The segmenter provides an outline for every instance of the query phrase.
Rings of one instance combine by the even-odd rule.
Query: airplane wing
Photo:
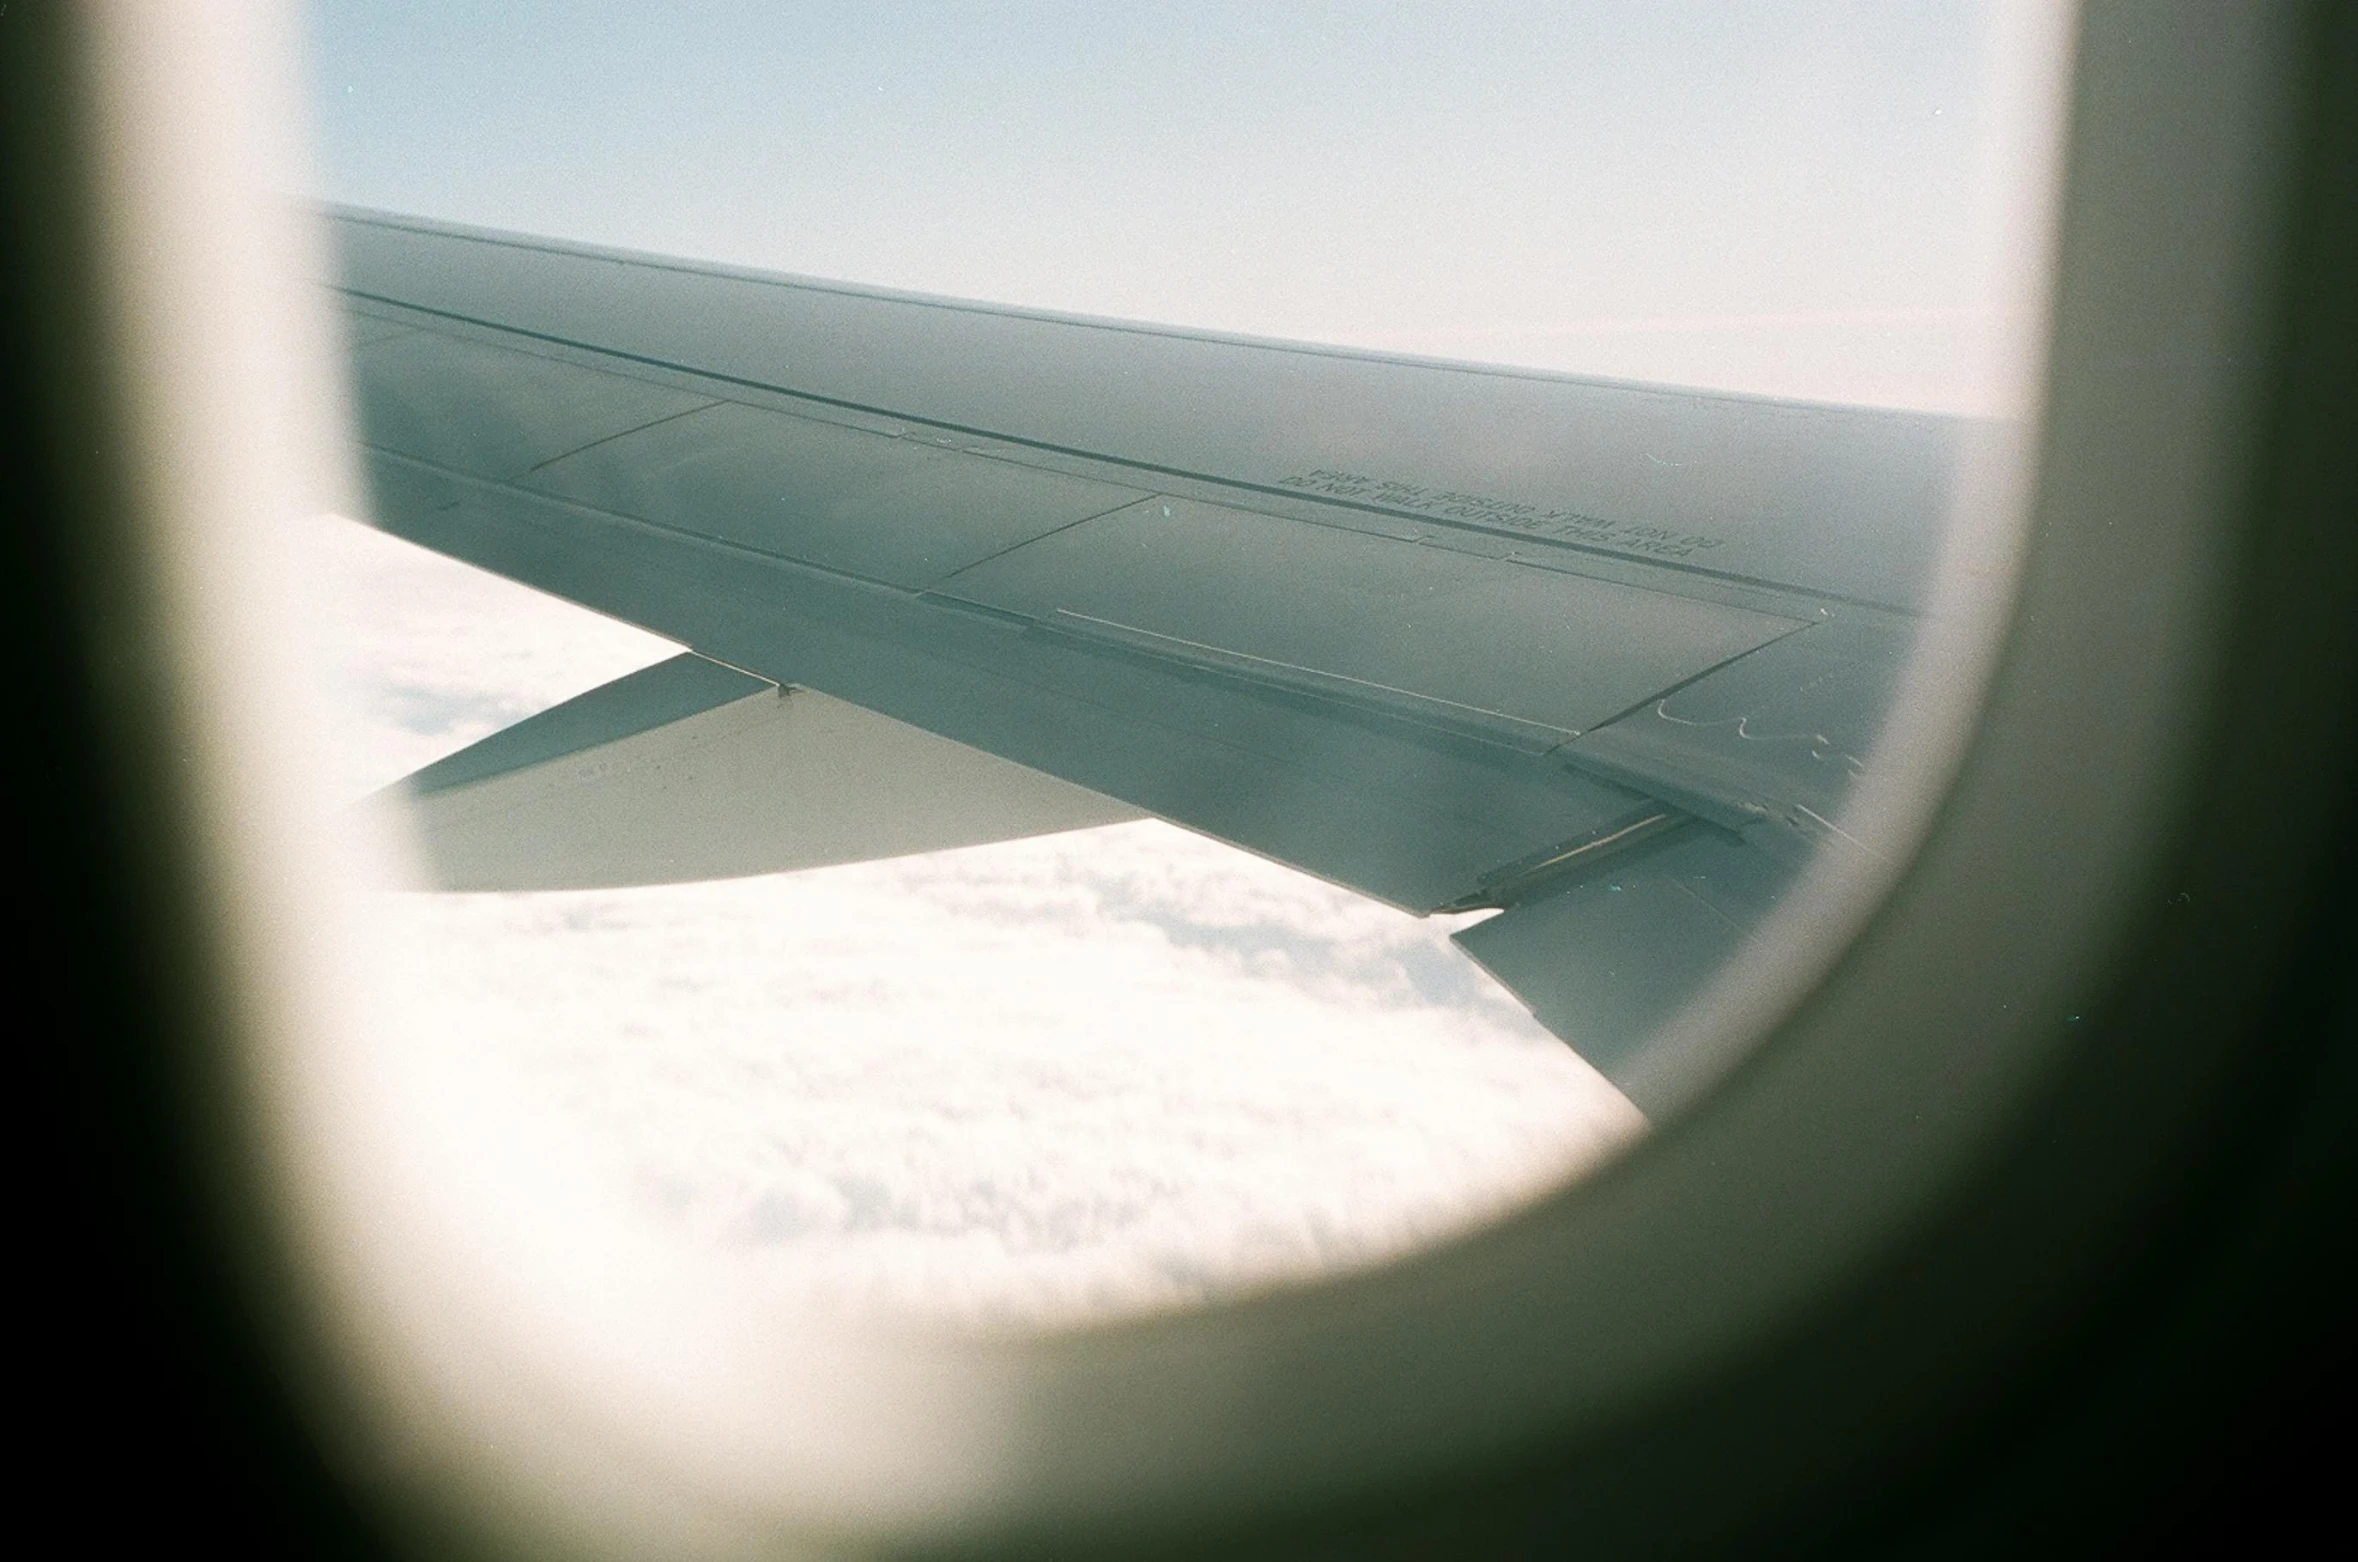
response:
[[[353,211],[332,212],[376,525],[675,640],[693,654],[587,695],[414,778],[446,881],[481,888],[751,873],[1153,814],[1418,913],[1499,908],[1458,941],[1583,1055],[1626,1086],[1637,1048],[1776,902],[1838,813],[1880,725],[1923,604],[1964,425],[1940,417],[1787,403],[1313,348],[879,292]]]

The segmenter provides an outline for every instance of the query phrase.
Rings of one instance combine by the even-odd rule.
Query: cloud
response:
[[[1451,946],[1446,919],[1421,920],[1157,821],[905,859],[724,883],[525,895],[384,894],[375,914],[410,1005],[399,1026],[435,1090],[475,1095],[447,1120],[496,1137],[521,1113],[513,1143],[569,1163],[517,1170],[589,1189],[613,1220],[796,1303],[1042,1325],[1171,1306],[1377,1260],[1477,1223],[1578,1173],[1643,1129],[1634,1108]],[[323,655],[341,688],[338,783],[354,797],[532,711],[672,652],[663,642],[339,521],[301,539],[321,590]],[[478,1145],[451,1163],[477,1178],[502,1165],[497,1146]]]

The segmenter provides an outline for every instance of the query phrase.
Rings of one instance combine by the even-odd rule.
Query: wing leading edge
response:
[[[1134,810],[1164,817],[1417,912],[1499,906],[1459,942],[1612,1077],[1775,902],[1853,784],[1912,637],[1960,432],[1946,421],[1366,357],[887,295],[361,214],[334,215],[376,522],[387,530],[668,636],[750,680],[809,690],[911,733],[903,765],[965,779],[910,791],[907,809],[956,813],[951,794],[1028,775],[1059,800],[1003,816],[1025,828]],[[743,821],[772,796],[806,859],[827,828],[816,794],[782,780],[802,750],[847,744],[842,723],[776,741],[777,789],[746,781],[727,805],[673,811]],[[642,800],[569,837],[581,863],[666,812]],[[758,872],[801,858],[729,849],[720,827],[671,862]],[[869,830],[859,851],[955,839],[962,827]]]

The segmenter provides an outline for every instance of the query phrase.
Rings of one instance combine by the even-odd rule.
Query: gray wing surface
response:
[[[809,690],[1108,800],[1102,818],[1149,812],[1416,912],[1501,907],[1460,943],[1612,1077],[1774,902],[1840,807],[1879,726],[1923,600],[1962,429],[1951,421],[1363,355],[917,298],[355,212],[332,213],[376,523],[393,533],[657,632],[754,681]]]

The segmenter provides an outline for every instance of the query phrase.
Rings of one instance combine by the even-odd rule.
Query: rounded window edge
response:
[[[2109,905],[2144,891],[2184,799],[2159,778],[2152,796],[2126,795],[2117,775],[2184,776],[2205,741],[2239,475],[2232,462],[2257,391],[2234,365],[2212,360],[2201,395],[2184,395],[2136,369],[2138,349],[2252,339],[2264,305],[2279,89],[2294,76],[2291,20],[2255,21],[2244,54],[2210,49],[2206,14],[2092,15],[2082,65],[2040,526],[1996,691],[1942,815],[1868,930],[1766,1050],[1631,1161],[1492,1230],[1377,1273],[1271,1294],[1190,1316],[1033,1339],[910,1343],[900,1369],[932,1382],[926,1416],[952,1419],[985,1405],[1004,1420],[973,1502],[942,1519],[970,1533],[1148,1528],[1182,1514],[1216,1523],[1353,1494],[1610,1420],[1744,1352],[1867,1264],[1882,1240],[1939,1201],[1966,1162],[2008,1130],[2072,1044],[2058,1016],[2106,965]],[[2153,100],[2180,106],[2173,149],[2190,175],[2172,190],[2105,191],[2101,161]],[[2019,977],[1997,982],[1948,935],[1961,915],[2003,924],[2011,907],[2070,872],[2073,905],[2042,899],[2050,920],[2009,949]],[[2026,831],[2007,767],[2053,768],[2062,751],[2073,808]],[[1869,1111],[1842,1096],[1893,1082],[1860,1065],[1878,1051],[1909,1076],[1932,1127],[1889,1092]],[[1886,1137],[1784,1158],[1809,1128],[1872,1119]],[[1845,1177],[1838,1160],[1890,1145],[1879,1189]],[[1749,1269],[1728,1256],[1809,1229]],[[1743,1168],[1801,1167],[1786,1179],[1739,1180]],[[2141,403],[2145,418],[2124,437],[2119,409]],[[2136,537],[2095,523],[2135,514]],[[1982,1072],[1958,1089],[1957,1058]],[[1942,1039],[1988,1044],[1938,1054]],[[2140,270],[2143,289],[2106,287]],[[2102,595],[2103,617],[2074,615]]]

